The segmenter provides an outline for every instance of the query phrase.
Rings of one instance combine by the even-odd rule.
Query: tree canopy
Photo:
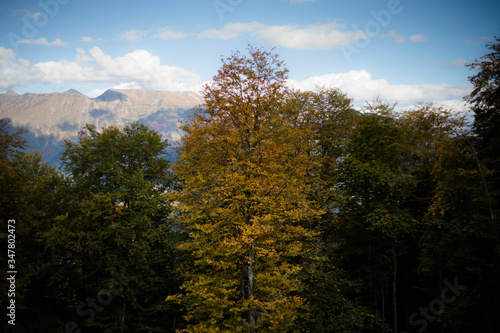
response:
[[[487,45],[489,52],[468,67],[478,72],[469,78],[474,88],[466,98],[475,119],[447,107],[424,103],[405,110],[376,99],[357,110],[351,98],[338,89],[293,90],[287,85],[288,69],[276,53],[251,46],[222,59],[222,66],[203,91],[205,101],[183,126],[175,163],[168,161],[169,145],[158,132],[136,122],[123,127],[86,125],[75,140],[66,140],[59,170],[47,166],[38,152],[28,150],[22,129],[15,128],[6,120],[0,120],[0,220],[5,231],[9,219],[16,219],[16,262],[20,266],[16,282],[16,300],[19,330],[57,332],[380,332],[498,332],[500,261],[499,214],[499,38]],[[0,231],[0,247],[7,248],[8,242]],[[4,277],[0,289],[7,290],[10,286]],[[2,292],[0,305],[10,302]],[[4,320],[1,331],[10,329]],[[8,271],[4,259],[1,271]]]

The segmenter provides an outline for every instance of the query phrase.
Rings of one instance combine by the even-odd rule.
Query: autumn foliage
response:
[[[123,128],[86,126],[75,141],[66,141],[61,170],[48,167],[37,152],[27,153],[21,129],[12,129],[8,121],[0,120],[0,216],[3,227],[11,217],[17,218],[16,243],[19,264],[23,267],[18,276],[18,312],[21,331],[63,332],[74,321],[84,332],[410,332],[498,332],[500,263],[498,163],[499,48],[498,41],[487,46],[492,52],[469,66],[480,71],[470,79],[475,89],[467,99],[475,119],[444,106],[424,104],[402,110],[375,98],[359,110],[342,90],[319,87],[312,91],[298,91],[287,87],[288,69],[275,53],[250,46],[246,53],[236,52],[223,59],[221,68],[203,90],[204,101],[182,127],[182,140],[176,147],[173,162],[168,161],[169,145],[158,133],[136,122]],[[127,272],[127,285],[117,286],[116,272]],[[450,280],[461,286],[450,290]],[[5,306],[5,292],[0,297],[0,305]],[[6,249],[6,238],[0,238],[0,245]],[[7,287],[5,277],[0,284],[2,290]]]
[[[185,134],[175,171],[183,183],[183,189],[176,197],[180,203],[182,221],[189,230],[191,239],[182,246],[195,256],[195,267],[187,276],[183,288],[187,293],[181,298],[188,311],[189,324],[187,331],[259,331],[263,329],[276,332],[291,329],[305,300],[301,297],[300,262],[307,254],[304,243],[316,234],[306,226],[323,212],[308,196],[312,189],[306,178],[315,164],[307,157],[312,133],[295,125],[293,115],[284,107],[286,70],[276,56],[262,50],[252,49],[248,58],[236,53],[226,60],[213,82],[205,87],[206,105],[196,111],[189,123],[183,127]]]

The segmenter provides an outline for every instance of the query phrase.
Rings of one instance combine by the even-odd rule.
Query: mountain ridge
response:
[[[0,118],[7,118],[11,120],[11,125],[16,128],[23,128],[28,130],[27,140],[29,146],[41,152],[46,162],[52,165],[57,165],[63,148],[64,140],[76,140],[78,133],[87,123],[93,124],[99,128],[104,126],[115,125],[122,127],[129,123],[137,121],[157,130],[166,139],[171,143],[180,139],[179,120],[185,120],[195,107],[199,106],[203,103],[203,99],[198,93],[187,91],[152,91],[133,89],[109,89],[96,98],[91,98],[71,89],[71,92],[59,93],[26,93],[22,95],[6,94],[0,94]]]
[[[78,94],[83,95],[82,93],[75,89],[72,88],[64,92],[66,94]]]

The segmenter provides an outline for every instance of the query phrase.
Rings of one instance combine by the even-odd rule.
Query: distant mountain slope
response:
[[[9,90],[4,94],[7,95],[16,96],[18,95],[15,91],[11,90]]]
[[[163,134],[170,142],[178,140],[181,136],[178,129],[179,119],[186,119],[195,107],[203,103],[203,99],[199,94],[192,92],[149,91],[129,89],[125,90],[110,89],[98,97],[92,99],[73,90],[63,93],[37,94],[27,93],[22,95],[10,94],[0,94],[0,118],[9,118],[15,127],[24,128],[29,131],[27,139],[31,147],[41,151],[46,162],[53,165],[58,163],[64,139],[76,139],[78,131],[88,123],[94,124],[99,128],[103,126],[114,124],[123,126],[131,122],[138,121],[145,124]]]
[[[82,94],[78,91],[74,89],[70,89],[66,91],[63,93],[68,94],[73,94],[71,93],[77,94],[84,95]]]

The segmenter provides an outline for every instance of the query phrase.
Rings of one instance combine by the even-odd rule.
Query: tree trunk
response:
[[[243,267],[240,273],[240,291],[241,299],[244,300],[246,296],[245,291],[245,268]]]
[[[393,326],[394,324],[394,332],[396,333],[398,332],[397,327],[398,326],[397,319],[397,292],[396,294],[397,286],[397,257],[396,246],[396,242],[394,239],[393,246],[393,265],[394,263],[393,271],[393,305],[394,321]]]
[[[481,165],[477,152],[474,146],[465,135],[462,135],[470,146],[472,148],[473,154],[475,158],[482,180],[482,182],[489,207],[490,221],[492,228],[492,230],[495,236],[498,236],[496,226],[494,222],[495,218],[492,206],[491,199],[486,181]]]
[[[438,261],[439,269],[438,273],[439,279],[438,281],[439,285],[439,289],[440,295],[442,295],[443,287],[443,271],[442,254],[441,250],[439,250],[438,255]],[[442,323],[439,321],[438,320],[439,330],[440,328],[440,333],[443,333],[444,332],[444,328]]]
[[[384,280],[385,280],[382,276],[381,285],[381,312],[382,318],[385,318],[385,299]]]
[[[121,321],[120,326],[121,324],[121,333],[125,332],[124,331],[124,327],[125,317],[126,306],[125,299],[123,299],[121,315]]]
[[[248,268],[248,297],[250,301],[253,297],[253,286],[254,282],[253,261],[253,257],[254,253],[253,248],[253,244],[251,244],[249,249],[248,252],[248,261],[249,259]],[[256,321],[256,315],[255,310],[252,305],[250,309],[249,317],[248,319],[251,326],[250,332],[254,333],[253,327],[255,327]]]

